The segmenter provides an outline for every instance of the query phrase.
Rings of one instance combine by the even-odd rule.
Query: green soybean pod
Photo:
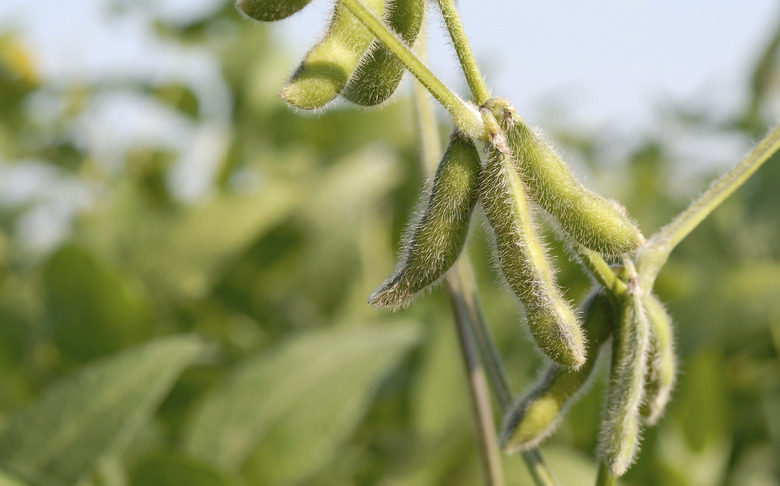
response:
[[[280,20],[285,18],[293,14],[302,9],[312,1],[310,0],[236,0],[235,7],[242,15],[249,19],[258,21],[269,22]]]
[[[607,296],[600,292],[592,292],[583,304],[584,321],[583,325],[587,338],[587,360],[583,366],[575,371],[552,365],[547,368],[541,379],[512,409],[506,416],[501,434],[501,448],[509,454],[535,447],[555,430],[567,408],[574,402],[589,379],[597,361],[598,351],[608,339],[613,326],[614,314]]]
[[[477,201],[477,185],[481,163],[479,154],[473,142],[456,131],[451,135],[448,147],[441,160],[434,176],[424,209],[408,231],[401,259],[393,275],[369,296],[369,302],[376,307],[396,309],[409,303],[416,294],[441,278],[456,261],[464,246],[468,232],[471,215]]]
[[[504,111],[503,123],[507,132],[508,144],[529,189],[529,196],[557,220],[569,236],[584,246],[604,255],[617,255],[637,250],[644,242],[644,237],[634,223],[624,214],[624,210],[618,205],[590,191],[578,181],[558,154],[514,113],[513,109]]]
[[[601,461],[617,476],[622,476],[633,462],[638,451],[641,438],[640,410],[644,393],[644,383],[649,345],[649,323],[640,297],[637,292],[631,290],[632,284],[629,291],[620,304],[620,314],[618,324],[613,333],[612,359],[606,406],[602,419],[598,448]]]
[[[651,294],[645,297],[643,301],[650,324],[650,345],[648,367],[645,386],[645,400],[640,412],[644,422],[648,425],[655,425],[662,415],[669,400],[676,381],[677,361],[674,349],[674,344],[671,320],[663,305],[656,296]]]
[[[373,106],[384,102],[397,90],[406,68],[385,46],[375,42],[366,54],[356,72],[345,88],[343,96],[351,102],[364,106]],[[385,20],[387,25],[392,28],[402,41],[409,47],[413,47],[422,25],[425,9],[425,0],[396,0],[386,7]]]
[[[494,234],[497,251],[497,260],[508,285],[523,304],[530,333],[541,351],[553,361],[565,366],[577,368],[585,362],[585,339],[576,317],[569,304],[562,296],[554,280],[553,272],[547,260],[546,252],[532,224],[525,188],[512,160],[505,151],[504,142],[500,131],[491,135],[491,142],[488,146],[488,158],[480,177],[479,196],[485,214]],[[483,116],[487,127],[493,115]]]
[[[294,106],[302,109],[311,110],[322,108],[342,92],[374,38],[373,34],[344,6],[339,1],[335,6],[330,26],[322,40],[310,49],[288,83],[282,88],[281,95],[282,99]],[[382,15],[384,0],[364,0],[366,7],[378,16]]]

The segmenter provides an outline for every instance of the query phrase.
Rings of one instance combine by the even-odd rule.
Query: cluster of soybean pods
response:
[[[394,272],[368,299],[376,307],[395,310],[408,304],[417,294],[439,281],[457,260],[464,246],[475,207],[480,203],[493,235],[496,260],[506,283],[522,304],[526,323],[537,348],[552,362],[537,384],[519,400],[506,416],[501,431],[501,447],[508,452],[533,448],[553,432],[564,411],[589,379],[601,347],[612,340],[612,373],[599,441],[599,457],[615,475],[622,475],[633,461],[639,446],[640,424],[653,425],[663,412],[675,380],[676,367],[670,319],[656,296],[638,291],[638,280],[631,264],[622,269],[628,287],[624,295],[617,296],[594,289],[578,314],[561,293],[532,215],[535,204],[548,213],[562,236],[573,247],[581,246],[608,258],[630,254],[641,247],[645,239],[621,206],[594,193],[577,181],[559,155],[517,115],[510,102],[494,96],[479,107],[486,133],[482,157],[475,141],[456,129],[424,196],[423,208],[407,231],[401,257]],[[285,101],[299,109],[314,110],[322,108],[339,96],[364,107],[382,104],[396,91],[406,68],[342,3],[336,2],[329,27],[321,40],[311,48],[280,94]],[[421,29],[425,13],[425,0],[363,0],[363,4],[411,48]],[[236,8],[251,20],[274,21],[286,18],[306,6],[312,0],[238,0]]]

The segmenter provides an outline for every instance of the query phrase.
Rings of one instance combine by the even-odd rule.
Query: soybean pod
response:
[[[354,76],[349,82],[342,95],[351,102],[364,106],[372,106],[385,102],[397,89],[405,71],[404,64],[384,46],[375,41],[364,57]],[[409,48],[413,47],[421,28],[425,10],[425,0],[396,0],[385,7],[385,22]]]
[[[607,402],[602,419],[598,448],[601,461],[617,476],[623,475],[634,460],[640,444],[640,409],[643,398],[649,340],[649,322],[636,285],[636,278],[629,282],[629,292],[621,298],[619,322],[613,333],[612,360]]]
[[[645,297],[643,301],[648,317],[650,325],[650,345],[648,366],[645,387],[645,400],[640,412],[644,422],[648,425],[655,425],[662,415],[670,398],[676,379],[677,360],[674,349],[674,344],[671,320],[663,305],[656,296],[651,294]]]
[[[310,110],[322,108],[342,92],[374,38],[373,34],[341,3],[337,1],[329,28],[322,40],[310,49],[290,80],[282,89],[281,96],[285,101],[298,108]],[[384,6],[384,0],[365,0],[364,5],[376,15],[381,17]]]
[[[235,4],[237,10],[244,16],[249,19],[258,21],[269,22],[280,20],[285,18],[295,13],[303,8],[311,2],[311,0],[237,0]]]
[[[501,447],[507,454],[536,447],[540,442],[553,433],[568,408],[584,388],[595,367],[599,349],[608,339],[613,326],[614,314],[609,300],[605,294],[598,292],[592,292],[583,304],[584,321],[583,325],[587,339],[587,360],[581,368],[575,371],[552,365],[548,366],[541,379],[512,409],[505,418],[501,436]]]
[[[487,161],[480,178],[479,193],[483,209],[495,237],[498,263],[508,285],[523,304],[530,333],[541,351],[552,360],[562,365],[577,368],[585,362],[585,342],[582,331],[569,303],[563,298],[554,280],[553,272],[547,260],[546,252],[532,224],[525,188],[506,149],[503,137],[493,116],[487,112],[482,113],[487,127],[492,126]]]
[[[393,275],[369,297],[369,302],[376,307],[396,309],[409,303],[416,294],[438,280],[455,263],[463,248],[468,232],[470,218],[477,201],[477,186],[480,168],[480,156],[473,142],[456,131],[451,135],[448,147],[440,162],[433,180],[424,210],[410,228],[399,264]]]
[[[644,241],[644,237],[636,226],[624,213],[624,209],[587,189],[576,179],[561,157],[518,116],[509,102],[500,98],[493,98],[484,103],[501,119],[513,157],[529,190],[529,197],[555,218],[570,237],[584,246],[604,255],[617,255],[630,252],[640,247]]]

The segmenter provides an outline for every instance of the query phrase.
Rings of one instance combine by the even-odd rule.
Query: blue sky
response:
[[[554,103],[565,106],[576,123],[644,123],[657,100],[711,97],[714,110],[730,110],[743,98],[746,81],[745,76],[763,44],[780,18],[780,5],[771,0],[692,0],[684,1],[554,0],[542,1],[514,0],[510,1],[460,0],[458,6],[478,61],[482,65],[494,94],[510,98],[521,113],[533,116],[543,104]],[[295,45],[296,53],[301,54],[320,36],[329,1],[315,0],[309,9],[282,23],[280,35]],[[460,85],[457,67],[437,11],[431,7],[431,68],[450,84]]]

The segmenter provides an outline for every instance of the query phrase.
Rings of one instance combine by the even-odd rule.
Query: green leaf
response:
[[[272,180],[258,192],[248,195],[219,195],[208,201],[190,206],[161,208],[145,199],[138,188],[128,184],[117,188],[113,201],[105,210],[94,214],[88,228],[87,241],[117,265],[140,278],[152,292],[160,297],[200,297],[209,290],[212,281],[224,264],[237,257],[255,240],[289,214],[296,204],[296,193],[290,185]]]
[[[58,250],[43,267],[43,285],[45,296],[47,322],[51,327],[51,332],[60,352],[81,363],[117,351],[123,347],[140,342],[150,328],[150,313],[142,297],[135,288],[127,284],[118,273],[107,268],[88,251],[78,246],[68,245]]]
[[[185,447],[196,456],[210,459],[228,470],[236,470],[251,456],[251,464],[248,469],[253,484],[280,484],[304,477],[329,461],[338,452],[338,445],[346,439],[359,422],[370,404],[379,383],[418,339],[418,327],[408,324],[393,324],[392,326],[346,327],[306,332],[290,338],[276,349],[255,356],[238,368],[223,386],[208,395],[197,410],[185,439]]]
[[[148,419],[184,367],[188,365],[202,348],[200,341],[192,336],[174,336],[159,339],[143,346],[92,363],[76,375],[65,379],[48,390],[40,400],[8,417],[0,434],[0,466],[32,483],[50,486],[72,486],[100,457],[123,444],[140,425]]]
[[[28,486],[27,484],[19,481],[18,479],[6,474],[4,471],[0,471],[0,486]]]
[[[229,486],[234,483],[227,479],[223,474],[207,464],[186,456],[170,454],[163,454],[150,457],[134,469],[131,486],[178,486],[182,485],[193,486]]]

